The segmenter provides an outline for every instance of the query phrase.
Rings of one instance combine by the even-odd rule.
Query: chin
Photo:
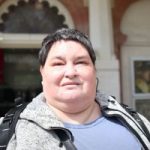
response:
[[[79,99],[80,99],[84,96],[80,93],[81,94],[77,93],[62,93],[64,94],[60,95],[60,99],[64,100],[65,101],[71,101]]]
[[[73,95],[65,95],[61,97],[61,98],[65,100],[66,98],[66,100],[69,99],[76,99],[81,97],[81,95],[77,95],[73,94],[75,95],[71,94]]]

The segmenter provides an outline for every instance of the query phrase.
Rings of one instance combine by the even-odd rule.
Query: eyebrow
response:
[[[60,60],[64,60],[64,57],[60,56],[59,56],[52,57],[52,60],[59,59]]]
[[[88,59],[88,56],[87,55],[84,55],[75,57],[77,59]],[[56,59],[63,60],[66,58],[62,56],[55,56],[53,57],[52,58],[52,59]]]
[[[89,60],[88,56],[85,55],[81,56],[80,56],[75,59],[80,60],[84,59],[85,61],[85,59],[88,60]]]

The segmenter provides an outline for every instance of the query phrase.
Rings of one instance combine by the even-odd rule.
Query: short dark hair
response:
[[[49,52],[50,50],[50,49],[54,43],[61,40],[70,41],[75,41],[79,43],[85,47],[88,52],[89,55],[94,65],[95,65],[96,57],[94,50],[90,41],[88,37],[89,36],[87,36],[83,33],[75,29],[63,28],[61,29],[59,29],[55,32],[46,36],[43,41],[42,43],[42,47],[39,52],[39,61],[41,66],[44,66]]]

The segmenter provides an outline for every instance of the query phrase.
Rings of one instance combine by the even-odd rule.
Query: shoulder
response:
[[[54,149],[58,149],[57,148],[59,144],[59,141],[55,134],[53,132],[49,131],[49,132],[41,128],[35,124],[26,120],[22,120],[22,119],[18,121],[16,128],[15,133],[10,142],[9,143],[8,147],[14,147],[18,149],[22,149],[26,150],[31,149],[49,149],[49,147],[54,147]],[[16,142],[17,144],[17,145],[15,144]],[[11,148],[9,149],[13,150]]]
[[[142,126],[137,124],[141,123],[137,121],[141,120],[144,124],[145,124],[149,131],[150,133],[150,122],[142,115],[137,112],[132,108],[126,105],[121,104],[112,96],[108,96],[110,95],[103,94],[99,92],[98,94],[97,92],[97,95],[96,100],[97,100],[101,107],[101,109],[103,113],[106,117],[112,117],[110,116],[120,117],[118,118],[125,121],[122,122],[126,122],[130,124],[130,123],[134,125],[133,126],[137,125],[140,126],[138,127]]]
[[[101,109],[104,116],[110,118],[114,117],[116,118],[135,135],[139,140],[144,147],[150,147],[150,122],[142,115],[137,112],[131,108],[125,105],[125,107],[118,102],[114,97],[110,96],[105,96],[105,98],[102,97],[102,96],[98,96],[96,100],[100,103]]]

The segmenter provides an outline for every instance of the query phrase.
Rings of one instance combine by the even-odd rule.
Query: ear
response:
[[[44,67],[40,66],[40,70],[39,68],[41,76],[43,76],[43,68]]]

